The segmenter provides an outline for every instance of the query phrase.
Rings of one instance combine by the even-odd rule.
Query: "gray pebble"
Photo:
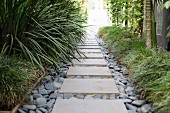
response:
[[[141,112],[144,113],[148,113],[151,109],[151,105],[149,104],[144,104],[141,108]]]
[[[58,94],[59,93],[55,92],[53,93],[48,97],[51,99],[56,99],[58,95]]]
[[[27,113],[21,109],[18,109],[18,112],[21,113]]]
[[[101,99],[102,95],[100,94],[96,94],[94,97],[94,98],[99,99]]]
[[[129,96],[128,98],[132,100],[137,100],[137,97]]]
[[[37,106],[38,105],[43,105],[47,103],[47,100],[44,98],[40,98],[42,97],[36,99]]]
[[[39,93],[43,95],[47,95],[48,93],[49,92],[45,89],[41,89],[40,91],[39,89]]]
[[[38,91],[36,90],[32,90],[33,95],[34,94],[38,94]]]
[[[139,106],[141,106],[147,102],[144,100],[134,100],[132,103],[133,105],[141,107]]]
[[[47,83],[46,85],[45,83],[45,88],[48,90],[54,90],[54,85],[51,83]]]
[[[92,95],[87,95],[87,97],[86,95],[84,99],[87,100],[93,100],[94,99]]]
[[[38,108],[48,108],[48,105],[46,104],[42,105],[37,105]]]
[[[35,110],[36,108],[36,106],[34,105],[24,105],[23,107],[30,110]]]
[[[38,109],[36,109],[36,113],[43,113]]]
[[[74,96],[73,94],[64,94],[64,99],[68,99]]]
[[[55,99],[53,99],[48,102],[47,103],[48,108],[52,108],[55,102]]]
[[[45,113],[48,111],[44,108],[40,108],[38,109],[42,112],[46,112]]]
[[[85,98],[84,97],[84,95],[82,94],[78,94],[77,93],[76,98],[81,99]]]
[[[37,113],[34,111],[30,110],[29,113]]]
[[[40,94],[33,94],[33,98],[37,99],[38,98],[42,97],[42,95]]]
[[[43,84],[39,86],[38,85],[38,90],[41,90],[45,88]]]
[[[62,94],[58,94],[57,98],[60,98],[58,97],[63,98],[64,98],[64,95]]]
[[[64,82],[64,78],[62,77],[60,77],[58,78],[59,82],[63,82],[62,83]]]
[[[125,103],[132,103],[132,100],[128,99],[118,99],[121,100]]]
[[[128,110],[128,113],[138,113],[136,111],[132,110]]]
[[[137,109],[137,107],[130,104],[126,104],[126,108],[127,106],[128,110],[132,110],[136,111]]]
[[[52,83],[54,84],[55,89],[59,89],[61,86],[61,84],[56,82]]]

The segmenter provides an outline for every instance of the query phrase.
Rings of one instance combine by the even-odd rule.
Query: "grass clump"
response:
[[[2,0],[0,3],[0,49],[1,53],[5,55],[21,55],[25,58],[38,65],[42,69],[44,70],[45,65],[50,64],[58,66],[61,59],[64,61],[69,61],[69,55],[72,55],[74,51],[78,51],[77,47],[77,43],[81,42],[83,38],[85,31],[83,24],[85,23],[85,19],[82,13],[78,3],[72,0]]]
[[[166,51],[158,51],[155,49],[146,49],[144,40],[139,37],[137,37],[129,32],[130,31],[123,29],[125,28],[114,27],[116,26],[109,26],[111,27],[106,27],[100,28],[99,32],[99,36],[103,38],[106,43],[109,47],[111,51],[118,55],[118,58],[119,56],[121,62],[129,67],[131,73],[130,76],[136,85],[138,85],[141,90],[142,88],[141,96],[142,96],[148,99],[148,101],[152,102],[156,113],[170,113],[170,107],[169,109],[170,101],[170,97],[169,99],[170,91],[170,70],[169,72],[170,66],[170,54]]]
[[[28,62],[21,59],[19,60],[18,58],[14,57],[9,58],[5,57],[0,57],[0,79],[1,77],[0,84],[0,109],[7,110],[13,107],[21,101],[28,91],[32,86],[34,82],[38,79],[38,76],[36,75],[35,68],[32,64]]]

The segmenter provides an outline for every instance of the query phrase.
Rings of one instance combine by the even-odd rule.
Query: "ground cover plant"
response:
[[[15,57],[11,57],[9,58],[0,56],[0,79],[1,77],[0,84],[0,110],[7,110],[13,107],[21,101],[28,91],[33,85],[35,82],[41,75],[37,74],[36,71],[38,69],[29,62],[22,59],[19,60],[19,59]]]
[[[170,113],[170,107],[169,109],[170,101],[170,97],[169,99],[170,91],[170,76],[169,78],[170,71],[169,73],[170,65],[170,54],[166,51],[159,51],[153,48],[154,49],[147,49],[145,46],[145,40],[133,34],[129,31],[119,27],[113,26],[109,26],[111,27],[104,27],[100,28],[99,33],[98,33],[101,38],[104,38],[103,39],[110,49],[110,51],[117,55],[117,56],[120,60],[120,62],[128,66],[130,70],[130,76],[133,81],[139,88],[142,92],[141,91],[141,96],[146,98],[153,104],[156,113]]]

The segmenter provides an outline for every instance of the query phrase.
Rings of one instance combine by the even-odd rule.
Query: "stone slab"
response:
[[[79,59],[79,61],[75,59],[72,60],[72,61],[74,65],[87,66],[107,66],[107,64],[105,60],[103,59]]]
[[[80,57],[77,53],[75,56],[77,58],[90,59],[103,59],[103,54],[101,53],[83,53],[85,54]],[[85,56],[84,57],[84,55],[85,55]]]
[[[84,43],[82,44],[77,44],[80,46],[98,46],[98,44],[93,44],[95,43],[91,44]]]
[[[85,41],[82,43],[90,43],[94,44],[92,43],[97,44],[95,43],[99,44],[98,43],[97,41]]]
[[[90,66],[92,67],[69,67],[69,69],[67,73],[67,76],[80,75],[81,76],[82,74],[82,76],[86,75],[97,76],[111,76],[111,73],[109,69],[107,68],[109,67],[94,67]]]
[[[83,49],[100,49],[102,47],[98,46],[88,46],[84,45],[86,46],[78,46],[78,48]]]
[[[56,100],[56,102],[52,111],[52,113],[128,113],[124,104],[123,101],[117,100],[82,100],[78,99],[74,100],[60,99],[58,100]]]
[[[101,53],[101,50],[99,49],[80,49],[79,48],[80,52],[85,53]]]
[[[65,79],[61,88],[61,90],[59,90],[59,93],[76,93],[93,94],[119,94],[119,91],[115,83],[114,79]]]
[[[83,42],[88,43],[97,43],[97,41],[95,40],[86,40]]]

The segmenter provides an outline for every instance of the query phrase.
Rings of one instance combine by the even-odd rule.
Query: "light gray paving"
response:
[[[61,93],[76,93],[93,94],[119,94],[119,92],[116,85],[114,81],[114,79],[65,79],[60,91],[58,92]]]
[[[57,100],[54,106],[54,108],[52,112],[53,113],[128,113],[123,102],[118,100],[82,100],[78,99],[74,100],[75,99],[68,100],[64,99],[60,99],[58,100]]]
[[[75,56],[77,58],[90,59],[103,59],[103,54],[101,53],[84,53],[84,55],[80,54],[82,55],[80,57],[77,53]]]
[[[67,73],[67,76],[79,75],[82,76],[88,75],[95,76],[106,76],[106,77],[110,76],[111,78],[111,74],[109,69],[107,68],[109,67],[70,67]]]
[[[78,48],[83,49],[100,49],[100,46],[91,46],[85,45],[83,46],[78,46]]]
[[[83,66],[107,66],[107,64],[105,60],[103,59],[79,59],[79,61],[75,59],[72,60],[73,64]]]
[[[79,48],[80,52],[85,53],[101,53],[101,50],[99,49],[80,49]]]

